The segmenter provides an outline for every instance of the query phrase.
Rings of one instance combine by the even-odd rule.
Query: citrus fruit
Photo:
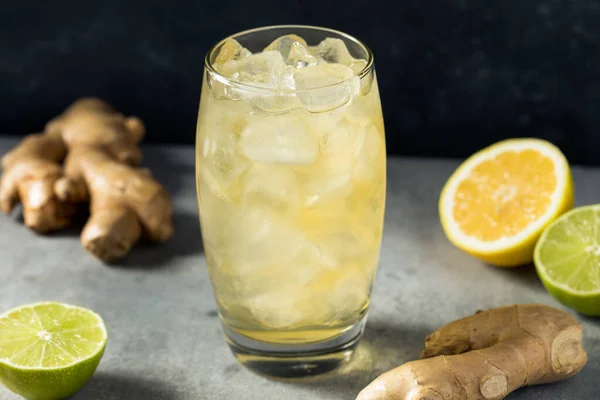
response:
[[[501,141],[474,154],[461,164],[448,180],[442,191],[439,202],[440,219],[445,233],[451,242],[459,248],[492,265],[511,267],[531,262],[536,242],[544,228],[552,221],[573,206],[573,185],[569,166],[567,160],[558,148],[545,140],[525,138]]]
[[[0,382],[13,392],[30,400],[52,400],[65,398],[82,388],[92,375],[97,367],[104,352],[107,340],[107,333],[104,323],[99,315],[84,308],[60,303],[44,302],[17,307],[0,315]]]
[[[600,316],[600,205],[593,205],[574,209],[554,221],[542,234],[535,249],[534,261],[539,276],[547,290],[558,300],[567,306],[583,314],[593,316]]]

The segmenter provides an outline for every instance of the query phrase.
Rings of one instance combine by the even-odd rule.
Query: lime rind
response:
[[[534,253],[534,261],[538,275],[546,288],[557,300],[583,314],[594,316],[600,316],[600,204],[575,208],[559,217],[544,230],[536,246]]]
[[[14,308],[0,315],[0,383],[15,393],[29,400],[56,400],[65,398],[80,390],[89,380],[97,368],[104,353],[107,341],[107,331],[104,323],[99,315],[82,307],[50,302],[42,302]],[[44,360],[56,360],[50,365],[44,365]],[[58,353],[51,354],[52,350]]]

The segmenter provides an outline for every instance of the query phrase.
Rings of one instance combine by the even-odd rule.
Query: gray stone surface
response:
[[[189,147],[146,148],[146,163],[174,194],[177,235],[164,246],[145,246],[138,248],[119,266],[106,267],[86,253],[80,246],[76,229],[49,237],[38,236],[23,227],[16,217],[0,216],[0,305],[2,310],[28,302],[54,300],[78,304],[98,311],[107,322],[110,338],[105,356],[92,380],[73,400],[166,400],[231,399],[258,400],[353,399],[360,389],[382,372],[419,356],[425,336],[440,325],[483,308],[519,303],[537,302],[561,307],[542,287],[532,267],[504,270],[486,266],[457,250],[447,242],[439,225],[436,204],[440,189],[458,161],[390,158],[386,223],[380,266],[374,290],[372,306],[364,338],[352,363],[336,374],[311,380],[291,382],[275,381],[258,376],[241,367],[229,352],[220,329],[203,255],[196,206],[193,150]],[[596,399],[600,390],[600,321],[578,316],[585,329],[585,339],[590,361],[582,373],[566,382],[521,390],[508,398],[540,400]],[[578,204],[600,202],[600,169],[574,168]],[[0,387],[0,400],[15,400],[19,398]],[[16,142],[0,139],[0,155]]]

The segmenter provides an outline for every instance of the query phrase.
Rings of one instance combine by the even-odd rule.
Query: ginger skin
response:
[[[39,233],[45,233],[63,228],[68,225],[75,210],[72,205],[63,203],[54,195],[54,183],[62,177],[62,169],[60,164],[66,153],[66,148],[63,142],[58,138],[40,134],[33,134],[26,137],[11,151],[4,156],[1,161],[3,172],[0,182],[0,210],[6,214],[10,213],[17,204],[21,202],[23,209],[23,218],[26,226]]]
[[[37,232],[44,233],[65,227],[70,223],[79,203],[90,202],[90,217],[81,234],[81,240],[84,247],[97,257],[107,262],[114,261],[126,255],[134,244],[143,236],[153,241],[161,242],[169,239],[173,233],[171,198],[165,188],[156,181],[148,170],[136,167],[141,163],[142,155],[138,145],[145,133],[143,122],[135,117],[126,117],[112,109],[107,103],[95,98],[85,98],[77,101],[62,114],[48,123],[43,134],[29,135],[15,148],[2,158],[3,174],[0,181],[0,209],[8,214],[19,201],[23,206],[23,215],[26,225]]]
[[[521,387],[559,381],[571,377],[582,369],[588,360],[582,344],[582,327],[569,313],[548,306],[531,304],[533,305],[516,305],[492,309],[455,321],[439,329],[427,337],[421,360],[409,362],[378,377],[358,395],[357,400],[499,400]]]
[[[123,257],[139,239],[143,235],[152,241],[161,242],[168,240],[173,234],[171,199],[166,189],[155,180],[148,170],[134,167],[141,162],[142,155],[137,145],[144,135],[144,127],[141,121],[135,117],[125,117],[99,99],[81,99],[68,108],[64,113],[47,124],[46,135],[61,138],[68,150],[64,168],[64,176],[57,180],[54,186],[55,196],[66,203],[90,202],[90,217],[81,234],[82,245],[89,251],[104,261],[111,262]]]
[[[92,98],[82,98],[73,103],[64,113],[47,123],[45,129],[45,134],[54,137],[59,137],[66,145],[69,151],[77,147],[86,145],[101,148],[108,153],[117,161],[134,166],[140,165],[142,158],[142,153],[138,146],[146,132],[141,120],[136,117],[127,117],[117,112],[109,105],[100,99]]]

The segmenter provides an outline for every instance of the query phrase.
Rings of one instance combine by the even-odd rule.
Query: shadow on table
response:
[[[404,363],[419,358],[425,337],[432,331],[428,327],[410,327],[379,320],[374,320],[367,323],[364,336],[356,350],[352,360],[338,371],[325,375],[298,381],[292,380],[284,381],[291,385],[298,385],[314,391],[323,392],[316,398],[347,399],[354,399],[361,390],[379,375]]]
[[[138,377],[109,374],[98,371],[82,390],[68,399],[71,400],[108,400],[113,399],[142,400],[175,400],[181,398],[180,393],[174,388],[163,382]]]
[[[170,261],[179,257],[198,255],[203,254],[203,246],[198,215],[180,210],[176,210],[173,217],[175,232],[172,238],[168,241],[164,243],[151,243],[147,241],[142,241],[135,246],[128,256],[113,265],[120,267],[134,268],[138,267],[143,268],[158,268],[168,266]]]
[[[172,238],[164,243],[152,243],[146,240],[142,239],[137,243],[126,257],[110,265],[117,267],[138,268],[148,269],[168,266],[170,260],[180,257],[203,254],[203,247],[198,214],[180,210],[174,210],[173,220],[175,232]],[[80,211],[70,225],[59,231],[47,234],[51,237],[68,237],[78,239],[89,217],[89,212]],[[16,224],[24,225],[20,209],[12,218]]]
[[[175,147],[161,148],[161,146],[154,145],[143,148],[144,156],[144,161],[142,166],[150,169],[154,178],[163,185],[165,186],[171,195],[176,195],[184,186],[195,185],[195,174],[193,154],[193,147],[186,148],[182,147]],[[191,159],[187,158],[191,155]]]
[[[488,265],[489,269],[494,273],[501,276],[505,279],[514,281],[517,280],[526,285],[530,289],[537,291],[545,291],[545,289],[537,274],[534,264],[528,264],[514,268],[501,268],[490,265]]]

